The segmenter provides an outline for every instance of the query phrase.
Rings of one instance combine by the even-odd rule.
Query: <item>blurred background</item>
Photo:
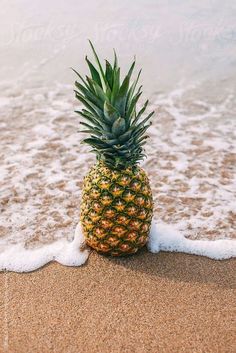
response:
[[[50,84],[55,81],[66,83],[71,83],[74,77],[68,68],[72,66],[84,73],[85,68],[84,57],[86,53],[90,53],[87,38],[91,38],[99,53],[105,58],[112,58],[112,47],[116,48],[123,66],[129,64],[135,54],[137,57],[138,65],[143,68],[143,81],[147,90],[152,92],[176,87],[176,82],[189,82],[205,79],[210,79],[215,81],[227,79],[235,80],[236,74],[236,2],[232,0],[223,1],[217,0],[140,0],[130,1],[122,0],[118,1],[110,0],[56,0],[1,0],[0,19],[0,80],[23,80],[25,84],[29,85],[36,82],[46,82]]]

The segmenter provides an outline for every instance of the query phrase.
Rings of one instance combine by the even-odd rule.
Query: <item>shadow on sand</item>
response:
[[[212,284],[229,289],[236,288],[236,259],[222,260],[223,261],[209,259],[207,257],[191,255],[182,253],[177,253],[161,252],[157,254],[152,254],[145,248],[134,255],[125,257],[115,258],[104,256],[106,260],[113,263],[118,266],[123,266],[135,272],[143,272],[150,276],[164,277],[177,282],[195,282],[205,284]]]

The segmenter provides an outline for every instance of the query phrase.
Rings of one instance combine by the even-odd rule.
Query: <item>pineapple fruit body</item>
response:
[[[135,253],[146,244],[150,230],[153,211],[153,203],[152,194],[148,178],[144,170],[138,166],[131,167],[121,170],[111,168],[107,166],[102,162],[100,162],[92,167],[84,180],[83,192],[81,210],[81,222],[83,231],[87,244],[99,252],[115,256]]]

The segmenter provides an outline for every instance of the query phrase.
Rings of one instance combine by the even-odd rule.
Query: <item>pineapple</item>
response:
[[[136,89],[141,71],[131,85],[131,77],[135,64],[135,59],[122,82],[120,80],[120,71],[115,50],[114,54],[114,63],[112,64],[106,60],[104,69],[92,44],[89,40],[96,62],[96,68],[87,57],[85,58],[90,71],[90,76],[82,77],[77,71],[73,70],[79,78],[75,83],[75,97],[84,105],[81,110],[75,111],[83,118],[80,124],[84,129],[81,131],[91,135],[83,139],[83,143],[88,144],[97,157],[97,164],[93,166],[85,178],[84,181],[81,210],[81,222],[83,231],[87,244],[99,252],[115,256],[135,253],[147,243],[153,212],[153,203],[152,194],[148,178],[145,172],[138,164],[145,156],[143,149],[147,138],[146,132],[151,123],[150,119],[154,112],[150,112],[144,119],[143,114],[148,106],[148,100],[137,113],[136,105],[141,95],[141,86]]]

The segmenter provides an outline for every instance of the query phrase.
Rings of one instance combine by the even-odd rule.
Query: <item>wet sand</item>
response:
[[[94,251],[85,265],[79,268],[70,268],[55,264],[50,264],[39,270],[28,274],[0,273],[0,292],[1,296],[0,311],[0,352],[21,353],[46,353],[51,352],[62,353],[108,353],[183,352],[232,353],[236,351],[236,313],[235,309],[236,295],[236,260],[214,261],[206,258],[182,254],[162,253],[155,255],[143,250],[138,254],[130,258],[113,259],[97,255]]]

